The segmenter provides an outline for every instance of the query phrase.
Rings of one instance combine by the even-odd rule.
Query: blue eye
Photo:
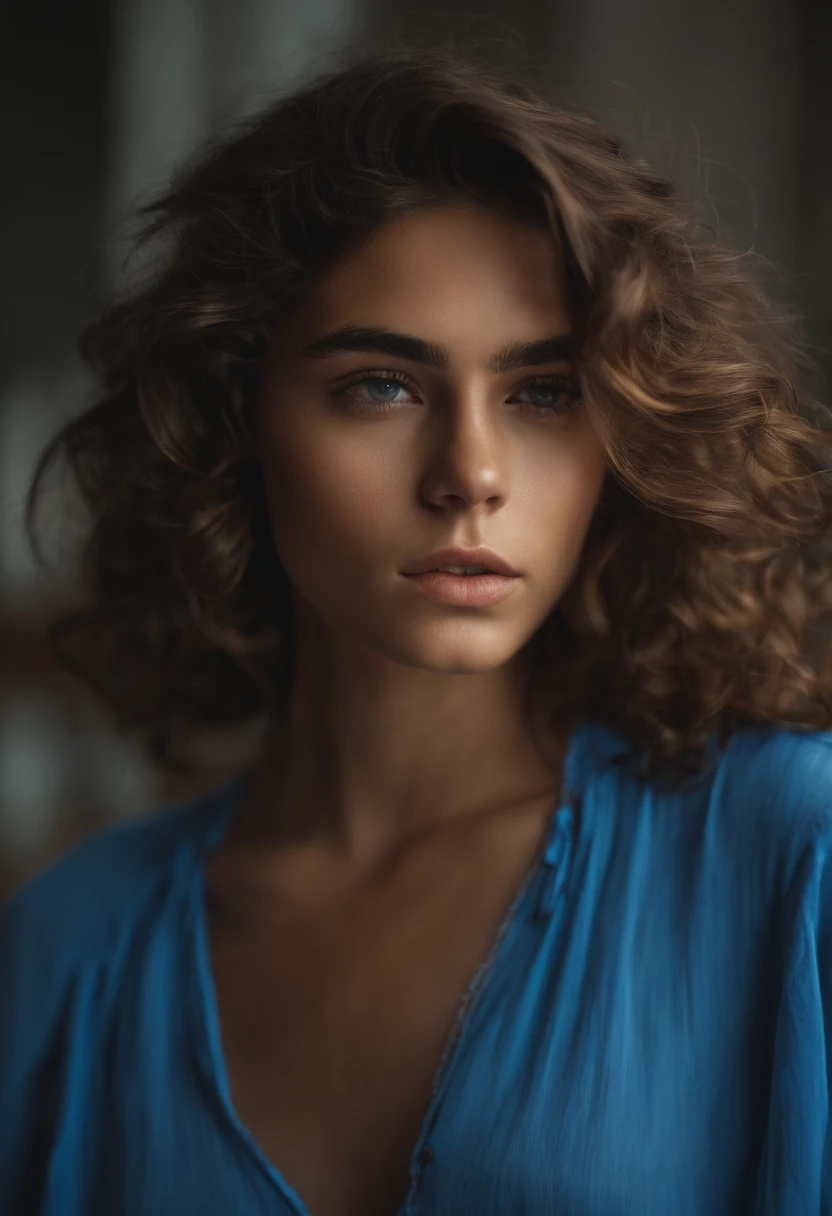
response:
[[[393,400],[397,392],[404,387],[401,382],[389,379],[375,378],[366,378],[358,383],[365,386],[371,399],[381,402],[385,402]]]
[[[366,412],[385,412],[393,407],[406,402],[409,396],[418,396],[415,386],[402,375],[384,372],[377,375],[362,375],[336,391],[334,395],[348,402],[353,410],[359,413]]]
[[[391,413],[394,406],[403,405],[413,398],[420,402],[419,391],[413,382],[402,373],[381,371],[375,375],[361,375],[344,386],[334,391],[333,395],[350,403],[350,407],[357,413]],[[566,377],[552,375],[533,378],[507,400],[517,402],[525,412],[539,418],[553,418],[569,413],[580,404],[578,387],[575,381]]]
[[[530,382],[515,395],[519,397],[523,394],[532,394],[532,399],[520,402],[545,415],[560,414],[573,410],[579,403],[579,391],[575,382],[563,377],[547,377]]]
[[[532,404],[547,406],[556,405],[561,393],[560,389],[550,385],[531,385],[524,392],[531,394]]]

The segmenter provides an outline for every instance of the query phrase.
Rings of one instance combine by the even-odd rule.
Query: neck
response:
[[[477,674],[435,673],[355,652],[335,656],[327,647],[306,648],[297,664],[291,698],[282,725],[271,732],[249,773],[240,816],[245,836],[263,845],[315,844],[346,860],[365,860],[387,853],[416,834],[451,819],[556,795],[566,739],[561,736],[541,742],[541,735],[531,729],[526,708],[526,669],[521,657],[499,669]]]

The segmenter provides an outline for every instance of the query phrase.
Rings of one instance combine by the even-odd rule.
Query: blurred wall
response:
[[[80,689],[53,669],[43,635],[48,614],[70,591],[71,554],[54,551],[55,573],[45,577],[32,563],[21,535],[21,502],[36,453],[62,419],[83,406],[92,387],[73,350],[78,332],[121,278],[131,208],[164,182],[171,167],[212,126],[258,105],[326,61],[328,51],[344,42],[375,45],[395,37],[425,41],[461,37],[513,45],[542,65],[563,102],[596,114],[671,174],[743,246],[764,254],[785,272],[772,288],[804,313],[818,362],[830,373],[832,242],[826,221],[832,202],[832,159],[829,145],[831,9],[787,0],[703,0],[661,4],[654,0],[492,0],[475,5],[403,4],[384,0],[112,0],[69,6],[51,0],[38,6],[13,5],[2,45],[0,240],[5,281],[0,307],[0,889],[44,864],[79,835],[115,818],[191,792],[153,770]]]

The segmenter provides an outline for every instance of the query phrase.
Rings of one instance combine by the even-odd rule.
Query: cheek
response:
[[[607,463],[602,449],[594,436],[582,437],[580,442],[549,453],[549,459],[543,464],[535,463],[533,482],[525,508],[529,517],[538,523],[537,533],[550,556],[553,547],[560,560],[553,576],[562,574],[562,563],[574,564],[578,558],[600,497],[607,471]]]
[[[401,489],[401,477],[396,475],[396,465],[365,443],[352,442],[346,433],[329,434],[311,431],[280,435],[275,432],[264,437],[264,469],[275,543],[280,554],[289,559],[290,555],[325,557],[329,569],[348,560],[353,569],[362,547],[372,543],[384,522],[395,512]]]

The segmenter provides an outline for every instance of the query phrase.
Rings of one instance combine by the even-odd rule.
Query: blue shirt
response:
[[[554,808],[545,844],[464,1001],[411,1160],[411,1186],[399,1213],[439,1216],[737,1216],[801,1216],[832,1212],[832,1142],[829,1114],[832,1037],[832,733],[753,728],[733,736],[707,774],[682,792],[668,793],[641,781],[619,735],[586,723],[570,742],[562,804]],[[242,1125],[230,1101],[207,951],[203,863],[226,829],[240,788],[239,778],[211,796],[99,835],[13,896],[0,919],[0,1213],[58,1216],[300,1216],[306,1209]]]

